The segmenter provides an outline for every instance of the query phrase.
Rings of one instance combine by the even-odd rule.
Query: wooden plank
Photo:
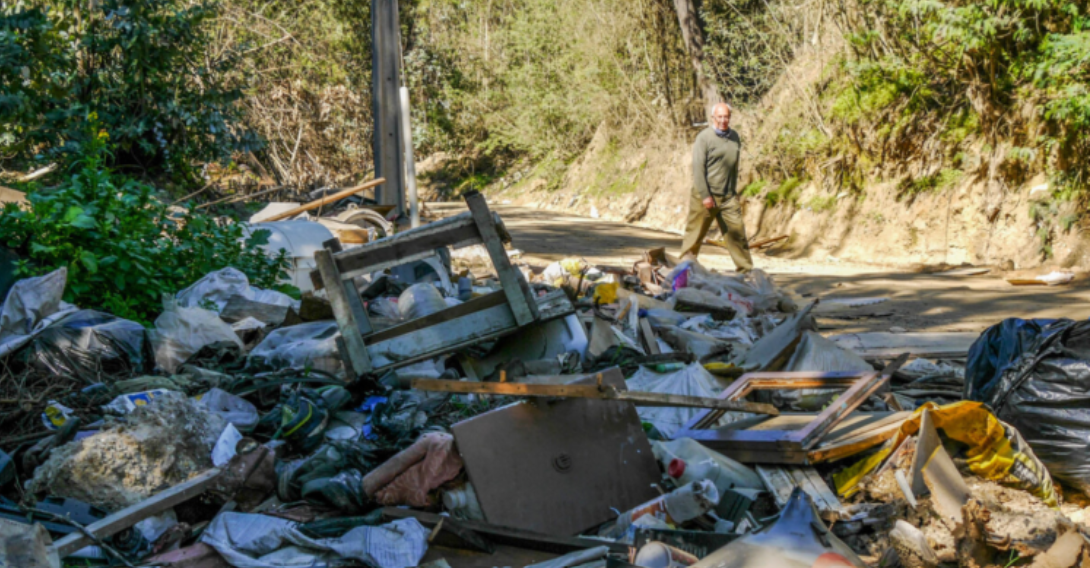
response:
[[[508,305],[504,303],[412,331],[366,346],[375,371],[382,371],[399,367],[513,333],[519,329]],[[542,322],[565,316],[573,312],[574,308],[561,291],[555,292],[536,299]]]
[[[143,501],[108,516],[85,527],[86,531],[101,539],[114,535],[145,519],[160,513],[205,492],[217,479],[221,473],[221,469],[213,468],[183,483],[161,492]],[[82,532],[77,531],[69,534],[53,544],[61,559],[95,542]]]
[[[467,529],[475,532],[494,543],[547,552],[562,554],[602,546],[610,547],[610,553],[627,554],[629,548],[625,543],[587,538],[543,534],[530,531],[499,526],[479,521],[463,520],[458,522]],[[386,506],[382,511],[384,520],[393,520],[407,518],[415,518],[424,526],[430,528],[435,526],[443,517],[437,514]]]
[[[411,383],[414,389],[426,391],[500,395],[505,396],[532,397],[581,398],[631,402],[637,406],[672,407],[717,408],[735,411],[769,414],[777,414],[778,410],[770,404],[723,400],[715,398],[629,391],[620,391],[608,386],[513,383],[488,383],[427,379],[416,379]]]
[[[647,318],[639,318],[639,332],[643,343],[646,350],[649,355],[656,355],[661,354],[655,335]]]
[[[839,500],[814,468],[807,466],[780,466],[758,465],[754,468],[779,507],[784,507],[788,501],[795,487],[802,489],[811,498],[823,519],[830,520],[836,520],[840,517],[843,507]]]
[[[342,278],[333,261],[333,255],[329,250],[323,249],[315,252],[315,259],[323,281],[327,284],[327,296],[330,302],[352,367],[345,371],[353,374],[352,379],[370,372],[372,367],[369,355],[345,289],[342,283]]]
[[[808,453],[808,462],[812,464],[830,462],[853,456],[883,443],[892,438],[900,431],[901,422],[895,422],[866,432],[858,436],[826,445],[820,445]]]
[[[520,327],[530,324],[538,318],[537,308],[528,284],[519,272],[512,265],[495,226],[492,215],[488,208],[484,197],[478,192],[472,192],[464,196],[481,238],[489,254],[516,321]]]
[[[975,332],[913,333],[869,332],[865,333],[833,335],[828,338],[842,347],[855,352],[863,358],[894,357],[906,352],[912,355],[926,357],[964,357],[980,334]]]
[[[327,196],[262,220],[257,223],[279,221],[322,206],[331,203],[344,199],[364,190],[372,188],[385,183],[385,178],[378,178],[358,186],[340,191],[332,195]]]

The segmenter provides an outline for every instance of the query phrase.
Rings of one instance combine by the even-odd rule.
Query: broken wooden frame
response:
[[[519,271],[512,265],[502,244],[511,241],[498,215],[489,211],[483,196],[474,191],[464,196],[470,211],[344,251],[334,250],[330,246],[315,253],[319,279],[312,273],[316,286],[326,288],[341,335],[346,368],[354,377],[373,375],[508,334],[531,323],[562,317],[575,311],[561,290],[536,298]],[[501,290],[408,322],[377,332],[372,326],[354,282],[353,278],[432,256],[437,248],[448,246],[459,248],[482,243],[487,250],[501,284]]]
[[[632,402],[635,406],[709,408],[724,411],[735,411],[774,415],[780,412],[771,404],[692,396],[619,390],[602,382],[607,375],[616,376],[623,384],[624,378],[620,368],[614,367],[597,374],[597,385],[561,384],[537,384],[502,382],[467,382],[450,380],[416,379],[412,381],[412,389],[427,391],[482,394],[525,397],[586,398],[593,399]]]
[[[730,457],[746,463],[758,463],[804,465],[811,463],[809,452],[837,424],[852,412],[870,396],[884,387],[892,374],[908,357],[903,355],[880,373],[875,371],[835,372],[783,372],[751,373],[743,375],[721,393],[720,398],[726,400],[740,400],[755,390],[800,389],[847,387],[846,391],[836,398],[806,426],[798,430],[752,430],[708,429],[717,423],[725,411],[716,409],[701,412],[674,434],[674,438],[689,437]]]

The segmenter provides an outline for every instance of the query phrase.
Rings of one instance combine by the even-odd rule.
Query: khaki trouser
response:
[[[717,208],[707,209],[703,206],[702,198],[694,192],[691,197],[682,250],[682,254],[697,256],[713,221],[717,223],[724,237],[725,244],[738,271],[743,272],[753,269],[753,261],[749,251],[741,205],[736,195],[723,198],[716,197]]]

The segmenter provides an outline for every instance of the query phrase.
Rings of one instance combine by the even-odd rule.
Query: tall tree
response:
[[[706,117],[710,116],[712,107],[721,100],[718,91],[709,79],[704,69],[704,50],[705,42],[704,31],[699,19],[695,0],[674,0],[675,9],[677,13],[683,40],[690,57],[696,77],[703,99]]]

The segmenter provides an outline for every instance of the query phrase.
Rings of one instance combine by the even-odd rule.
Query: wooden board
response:
[[[882,332],[833,335],[828,338],[841,347],[852,351],[864,358],[894,357],[903,353],[923,357],[964,357],[980,334],[975,332],[896,333]]]
[[[616,517],[614,510],[625,511],[659,496],[654,486],[660,479],[661,473],[634,407],[627,402],[569,399],[550,403],[517,403],[484,413],[453,425],[452,432],[488,523],[553,535],[574,535]],[[619,391],[625,388],[624,377],[611,374],[605,378],[605,383]],[[594,386],[594,378],[586,382]]]
[[[754,468],[781,509],[786,505],[795,487],[801,488],[811,499],[817,508],[822,518],[828,521],[836,521],[844,510],[840,501],[814,468],[809,466],[769,466],[759,465]]]

